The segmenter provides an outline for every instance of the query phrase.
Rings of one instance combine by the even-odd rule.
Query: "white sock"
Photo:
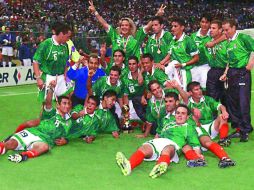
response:
[[[12,62],[8,62],[10,68],[11,66],[12,68]]]
[[[3,62],[3,67],[6,67],[6,62]]]

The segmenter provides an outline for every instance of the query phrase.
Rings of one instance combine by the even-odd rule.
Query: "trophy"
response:
[[[122,123],[122,128],[121,126],[123,133],[129,133],[133,132],[133,129],[129,122],[130,112],[129,114],[130,109],[128,105],[123,105],[122,110],[122,114],[123,118]]]

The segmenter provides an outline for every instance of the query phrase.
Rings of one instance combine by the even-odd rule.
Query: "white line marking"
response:
[[[0,95],[1,96],[15,96],[29,94],[36,94],[39,92],[28,92],[24,93],[18,93],[8,94],[4,94]]]

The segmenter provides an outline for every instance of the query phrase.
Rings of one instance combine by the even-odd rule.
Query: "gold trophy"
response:
[[[133,129],[129,122],[130,112],[129,114],[130,109],[128,105],[123,105],[122,110],[122,114],[123,118],[122,123],[122,129],[123,133],[129,133],[133,132]]]

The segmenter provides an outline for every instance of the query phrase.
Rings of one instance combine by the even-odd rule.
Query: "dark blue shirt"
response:
[[[76,96],[81,99],[85,99],[86,97],[88,92],[87,87],[88,72],[88,68],[87,66],[79,69],[74,70],[72,67],[67,71],[67,75],[71,80],[75,81],[75,85],[74,92],[75,96]],[[94,84],[96,80],[103,76],[106,76],[106,74],[104,71],[104,70],[99,68],[93,76],[92,79],[92,85]]]

